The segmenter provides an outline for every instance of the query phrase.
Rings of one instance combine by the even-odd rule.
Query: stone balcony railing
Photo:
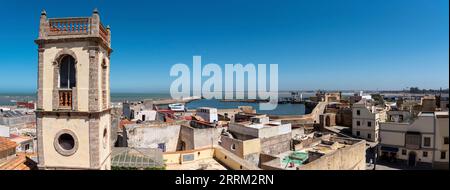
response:
[[[100,21],[99,15],[97,10],[94,10],[92,17],[82,17],[60,18],[47,18],[46,12],[42,11],[41,15],[39,36],[38,40],[51,40],[60,39],[75,38],[92,37],[96,37],[109,46],[110,44],[110,31],[109,27],[105,27]]]
[[[70,89],[60,89],[59,92],[59,109],[72,109],[72,101],[73,103],[72,90]]]
[[[90,18],[55,18],[53,19],[48,19],[49,26],[47,30],[48,35],[50,36],[71,35],[82,35],[89,34],[91,30]]]

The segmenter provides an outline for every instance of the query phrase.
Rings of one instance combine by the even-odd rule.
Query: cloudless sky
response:
[[[279,86],[280,90],[353,89],[402,89],[406,87],[417,86],[421,88],[449,88],[449,0],[294,0],[290,1],[246,0],[166,0],[148,1],[128,0],[124,1],[90,0],[78,0],[6,1],[0,0],[0,92],[18,91],[35,92],[37,81],[37,45],[33,42],[38,36],[39,17],[42,9],[46,9],[48,17],[68,17],[91,16],[93,8],[98,8],[102,23],[111,26],[113,52],[111,58],[111,88],[113,92],[157,92],[168,91],[170,84],[176,78],[168,76],[171,66],[177,63],[192,65],[192,55],[202,55],[202,64],[215,63],[220,65],[241,63],[268,64],[279,64]]]

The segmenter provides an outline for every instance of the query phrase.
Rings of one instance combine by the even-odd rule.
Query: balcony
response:
[[[90,18],[58,18],[56,19],[49,19],[48,21],[49,25],[48,32],[48,36],[72,35],[85,35],[90,33],[91,29]]]
[[[103,24],[100,23],[99,27],[100,31],[99,29],[99,34],[102,39],[103,40],[109,44],[110,43],[109,36],[109,29],[104,27]]]
[[[44,10],[41,14],[40,27],[39,38],[35,41],[38,43],[42,41],[51,40],[67,39],[88,38],[96,38],[98,39],[109,47],[110,43],[110,32],[109,27],[105,27],[101,22],[97,11],[95,9],[91,17],[81,17],[59,18],[47,18],[46,12]]]
[[[62,90],[59,90],[59,109],[72,109],[72,101],[73,103],[72,90],[70,89],[66,89]]]

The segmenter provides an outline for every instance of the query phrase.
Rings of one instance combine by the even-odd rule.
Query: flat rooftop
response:
[[[436,117],[439,118],[448,118],[449,114],[449,112],[447,111],[438,111],[440,112],[435,112]]]
[[[323,140],[321,143],[317,145],[310,148],[305,148],[304,151],[309,152],[315,152],[323,154],[328,154],[335,151],[335,150],[346,147],[347,145],[337,142],[331,141],[327,141],[334,144],[325,144]]]
[[[420,116],[433,117],[434,117],[434,112],[422,112],[418,115]]]
[[[20,136],[11,134],[10,140],[15,142],[19,144],[23,142],[32,141],[33,139],[32,137],[26,136],[22,136],[24,135]]]
[[[126,124],[123,126],[127,129],[142,128],[147,128],[164,127],[177,125],[188,124],[188,121],[180,120],[176,120],[172,122],[154,121],[145,121],[141,123],[134,123]]]
[[[307,147],[300,150],[292,151],[287,151],[273,156],[274,159],[264,163],[262,164],[273,168],[277,168],[287,170],[296,170],[299,166],[307,164],[325,155],[330,154],[338,150],[351,145],[357,141],[351,142],[336,140],[321,140],[319,144],[313,145],[311,147]]]
[[[236,123],[246,127],[255,128],[259,129],[262,128],[278,126],[282,125],[281,121],[279,120],[271,120],[267,123],[252,123],[251,121],[247,121]]]
[[[207,159],[203,159],[192,162],[180,164],[171,164],[166,166],[166,169],[169,170],[227,170],[227,168],[225,167],[216,160],[213,158],[205,158]]]

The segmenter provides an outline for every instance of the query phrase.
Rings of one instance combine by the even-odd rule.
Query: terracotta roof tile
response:
[[[3,137],[0,137],[0,152],[6,150],[11,149],[15,149],[17,145],[16,142],[15,142]]]
[[[19,155],[12,159],[11,159],[0,165],[0,170],[30,170],[35,167],[35,163],[30,163],[30,160],[24,155]]]

